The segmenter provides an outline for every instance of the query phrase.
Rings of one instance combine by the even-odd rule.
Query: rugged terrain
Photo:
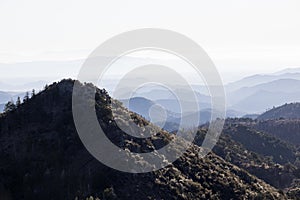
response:
[[[69,80],[65,80],[52,84],[20,105],[15,109],[0,115],[0,199],[83,199],[90,196],[97,197],[101,199],[284,199],[288,198],[283,192],[257,178],[246,171],[232,164],[213,153],[201,159],[198,153],[202,151],[197,145],[191,145],[185,154],[175,162],[169,164],[166,168],[152,172],[140,174],[125,173],[114,170],[102,164],[90,155],[81,142],[76,131],[73,120],[71,106],[72,88],[75,81]],[[116,116],[112,116],[111,103],[116,104],[119,115],[117,117],[122,119],[122,113],[130,114],[132,120],[141,127],[149,124],[146,120],[122,107],[118,102],[110,98],[105,90],[100,90],[89,84],[82,84],[83,88],[96,91],[95,99],[97,100],[95,107],[99,122],[108,137],[121,148],[137,152],[147,152],[159,148],[172,140],[176,140],[176,136],[162,130],[158,130],[153,125],[153,131],[159,131],[150,138],[138,139],[128,135],[118,128],[114,120]],[[146,166],[150,163],[142,163]],[[86,101],[91,100],[87,97]]]

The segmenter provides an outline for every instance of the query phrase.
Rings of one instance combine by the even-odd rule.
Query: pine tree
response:
[[[16,103],[16,107],[20,107],[21,103],[20,97],[18,96]]]
[[[25,97],[24,95],[23,101],[24,103],[28,101],[29,99],[29,92],[26,92]]]
[[[16,109],[16,106],[12,100],[6,103],[4,108],[4,112],[7,112],[5,113],[12,111]]]
[[[35,89],[33,89],[32,92],[31,97],[35,96]]]

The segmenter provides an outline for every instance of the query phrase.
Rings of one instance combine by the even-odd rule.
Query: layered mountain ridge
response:
[[[287,199],[284,194],[268,184],[236,166],[229,163],[212,153],[202,159],[197,155],[202,149],[196,145],[192,145],[182,157],[161,170],[140,174],[135,174],[120,172],[110,168],[102,164],[90,155],[81,142],[75,128],[72,115],[72,91],[74,80],[65,80],[52,84],[43,91],[35,95],[17,108],[0,116],[0,150],[1,154],[0,169],[0,199],[82,199],[90,195],[104,199],[264,199]],[[110,98],[105,90],[101,90],[90,84],[82,84],[82,87],[96,91],[95,97],[96,101],[95,109],[100,123],[109,139],[121,148],[131,151],[142,152],[150,151],[160,147],[177,137],[162,130],[154,128],[158,133],[151,137],[143,140],[139,140],[126,134],[117,127],[112,114],[110,103],[118,104],[119,113],[118,117],[122,119],[122,112],[129,114],[132,120],[141,127],[149,123],[140,116],[127,110],[116,101]]]

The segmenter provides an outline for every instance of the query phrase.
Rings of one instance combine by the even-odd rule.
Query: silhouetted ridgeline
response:
[[[142,174],[132,174],[119,172],[103,165],[90,155],[82,144],[77,134],[73,121],[71,104],[73,80],[64,80],[49,86],[43,91],[35,95],[20,105],[16,109],[0,115],[0,199],[76,199],[83,199],[89,196],[99,197],[101,199],[209,199],[287,199],[285,195],[277,189],[236,166],[212,153],[204,158],[199,158],[198,153],[200,149],[197,145],[193,145],[183,156],[174,163],[163,169],[154,172]],[[118,118],[122,119],[122,113],[128,113],[140,127],[149,124],[146,120],[122,107],[118,102],[110,98],[105,91],[96,88],[90,84],[82,84],[83,88],[96,90],[95,98],[97,102],[95,107],[99,122],[110,139],[121,148],[137,152],[146,152],[158,148],[177,137],[161,130],[150,138],[139,140],[124,133],[117,127],[111,112],[110,102],[116,105],[119,114]],[[220,143],[219,150],[221,156],[231,150],[221,150],[227,145]],[[257,163],[262,162],[265,158],[258,157]],[[153,131],[158,130],[153,125]],[[229,154],[231,160],[235,158]],[[143,163],[146,167],[150,163]],[[87,97],[86,101],[91,100]]]

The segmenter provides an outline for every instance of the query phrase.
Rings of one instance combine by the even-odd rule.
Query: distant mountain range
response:
[[[20,84],[13,84],[1,83],[0,81],[0,90],[5,91],[17,92],[24,91],[31,91],[32,89],[39,90],[43,89],[46,84],[50,82],[49,81],[45,81],[41,80],[40,81],[26,82],[28,83]]]
[[[277,107],[286,103],[300,102],[300,69],[288,69],[276,73],[264,75],[254,75],[229,84],[225,86],[227,101],[227,117],[241,117],[246,115],[246,117],[256,118],[261,114],[273,107]],[[130,101],[131,105],[125,105],[126,107],[135,112],[150,120],[149,115],[149,108],[154,105],[157,104],[165,108],[167,115],[167,123],[165,128],[170,131],[175,127],[174,124],[178,124],[181,119],[181,114],[180,101],[170,94],[170,91],[153,86],[153,87],[145,91],[135,93],[135,94]],[[195,92],[197,98],[199,110],[195,110],[195,108],[191,107],[189,113],[182,116],[184,117],[188,117],[192,115],[200,115],[200,123],[204,123],[210,120],[211,116],[211,99],[209,95],[201,94],[200,90],[204,90],[202,86],[199,86],[199,90]],[[189,107],[190,99],[183,99],[182,101],[186,107]],[[192,122],[186,126],[194,126],[193,122]],[[196,91],[197,86],[193,85],[193,87]]]
[[[261,74],[250,76],[229,84],[225,85],[227,105],[227,110],[234,110],[237,118],[245,114],[260,114],[274,106],[278,106],[287,103],[296,102],[300,101],[300,69],[296,68],[294,69],[288,69],[274,73],[261,75]],[[143,97],[161,105],[168,110],[176,113],[180,113],[179,101],[171,93],[165,89],[162,89],[160,86],[156,87],[154,86],[146,91],[139,91],[135,93],[133,97]],[[211,99],[207,89],[203,86],[192,85],[199,105],[199,110],[211,109]],[[181,99],[181,101],[188,104],[191,99]],[[176,86],[176,88],[184,93],[184,91],[180,85]],[[191,112],[198,112],[196,111],[191,108]],[[143,113],[136,110],[135,111],[142,114]]]
[[[272,106],[278,106],[285,103],[295,102],[300,101],[300,80],[292,79],[280,79],[269,82],[260,84],[250,87],[244,87],[227,94],[228,98],[228,103],[231,103],[230,107],[237,110],[242,111],[249,113],[260,113],[264,111]]]
[[[296,69],[295,72],[281,73],[279,72],[271,74],[261,74],[253,75],[231,83],[227,84],[226,87],[227,91],[231,92],[239,89],[245,87],[251,87],[265,83],[271,82],[276,80],[285,79],[295,79],[300,80],[300,69],[299,67],[299,71],[297,67],[297,71]],[[283,72],[285,71],[280,71]]]
[[[26,93],[27,92],[31,95],[33,88],[37,92],[45,87],[46,84],[47,86],[47,82],[45,81],[37,81],[35,82],[30,82],[25,84],[19,85],[12,85],[4,84],[0,82],[0,88],[4,91],[0,91],[0,112],[2,112],[5,104],[9,101],[13,100],[15,103],[18,97],[22,98],[20,99],[22,100]]]
[[[300,101],[300,68],[289,68],[278,72],[267,74],[259,74],[243,78],[243,79],[225,85],[227,108],[231,113],[229,116],[236,117],[240,117],[246,114],[260,114],[273,107],[288,103],[296,102]],[[141,97],[149,100],[161,105],[167,110],[174,113],[180,113],[181,111],[178,100],[176,98],[173,93],[160,86],[154,86],[139,90],[131,97]],[[190,85],[194,90],[196,98],[198,102],[199,109],[189,108],[190,113],[211,109],[211,98],[206,87],[202,85]],[[42,88],[46,85],[48,81],[37,81],[30,83],[21,85],[2,83],[0,83],[0,91],[29,91],[33,88],[37,90]],[[8,101],[16,96],[10,92],[0,92],[0,104],[6,103]],[[120,88],[118,99],[120,100],[128,98],[129,94],[124,85],[124,88]],[[111,89],[112,89],[114,80],[108,80],[107,84],[109,93],[113,96]],[[181,86],[174,83],[174,86],[184,95],[186,89]],[[180,99],[188,108],[190,99]],[[67,66],[71,67],[75,65],[79,65],[81,61],[75,61]],[[145,115],[144,111],[135,109],[134,111],[144,116]],[[134,80],[127,80],[128,84],[132,85],[134,84]],[[61,65],[65,63],[50,63]],[[236,115],[230,115],[234,113]]]
[[[291,68],[286,68],[282,70],[278,71],[272,74],[276,75],[279,75],[289,73],[300,73],[300,67],[289,67]]]
[[[187,128],[196,127],[202,124],[206,123],[211,120],[211,116],[212,110],[209,108],[205,108],[198,111],[193,111],[192,109],[187,112],[183,113],[180,110],[180,103],[173,99],[169,100],[160,100],[152,101],[143,97],[132,97],[134,98],[120,100],[124,105],[128,109],[140,115],[146,119],[158,125],[162,124],[160,127],[166,130],[171,131],[178,130],[179,125],[182,120],[185,122],[181,127]],[[159,121],[153,121],[150,115],[151,109],[154,105],[158,105],[165,111],[158,111],[156,115],[161,115],[166,114],[165,119],[164,117],[156,116],[156,119],[161,119],[165,121],[165,124],[163,124]],[[227,110],[226,115],[228,117],[232,117],[241,116],[244,114],[234,110]],[[183,102],[188,105],[190,103],[187,101]],[[197,117],[200,120],[197,124]]]
[[[6,92],[4,92],[0,91],[0,103],[5,103],[11,99],[12,95]]]
[[[288,168],[283,165],[296,159],[293,148],[288,146],[277,139],[253,130],[248,130],[247,120],[227,121],[226,130],[228,131],[214,151],[203,158],[197,155],[204,150],[200,144],[207,130],[205,126],[200,128],[196,143],[187,145],[184,140],[178,140],[176,135],[161,130],[134,113],[130,112],[116,101],[112,99],[102,90],[96,89],[96,116],[108,139],[118,147],[128,152],[142,153],[149,152],[154,152],[172,141],[176,140],[175,151],[183,146],[189,146],[188,150],[175,162],[169,163],[168,158],[159,154],[154,154],[169,165],[161,170],[146,173],[134,174],[121,172],[110,168],[96,160],[85,148],[80,140],[74,125],[72,110],[72,91],[74,80],[64,80],[60,82],[50,85],[47,89],[37,94],[14,110],[0,115],[0,198],[6,199],[95,199],[91,196],[103,199],[168,199],[172,200],[179,199],[185,200],[194,199],[279,199],[297,198],[295,195],[290,195],[288,189],[280,192],[279,188],[289,187],[297,168],[291,162]],[[134,121],[143,131],[145,125],[150,125],[147,129],[157,133],[142,139],[133,137],[122,131],[116,124],[115,119],[120,119],[125,122]],[[125,159],[129,159],[128,166],[135,164],[141,167],[153,167],[153,165],[142,158],[125,154]],[[93,90],[96,88],[90,84],[81,84],[83,90]],[[82,101],[90,102],[92,97],[82,96]],[[117,113],[113,117],[111,109],[115,109]],[[110,107],[110,102],[116,105],[116,109]],[[124,113],[130,116],[130,119],[125,118]],[[116,161],[121,158],[113,157]],[[110,156],[109,152],[104,156]],[[257,149],[252,144],[257,145]],[[173,150],[169,148],[165,151]],[[277,160],[281,164],[276,164]],[[274,158],[268,157],[274,155]]]
[[[261,113],[268,109],[272,108],[274,106],[278,106],[287,103],[295,102],[300,101],[300,68],[290,68],[285,70],[284,70],[270,74],[260,74],[247,77],[232,83],[226,84],[227,103],[228,107],[239,111],[249,113],[247,114]]]
[[[4,92],[0,91],[0,105],[2,104],[4,104],[11,100],[16,101],[16,100],[19,96],[21,99],[25,96],[25,92]],[[2,111],[1,106],[0,107],[0,112]]]

